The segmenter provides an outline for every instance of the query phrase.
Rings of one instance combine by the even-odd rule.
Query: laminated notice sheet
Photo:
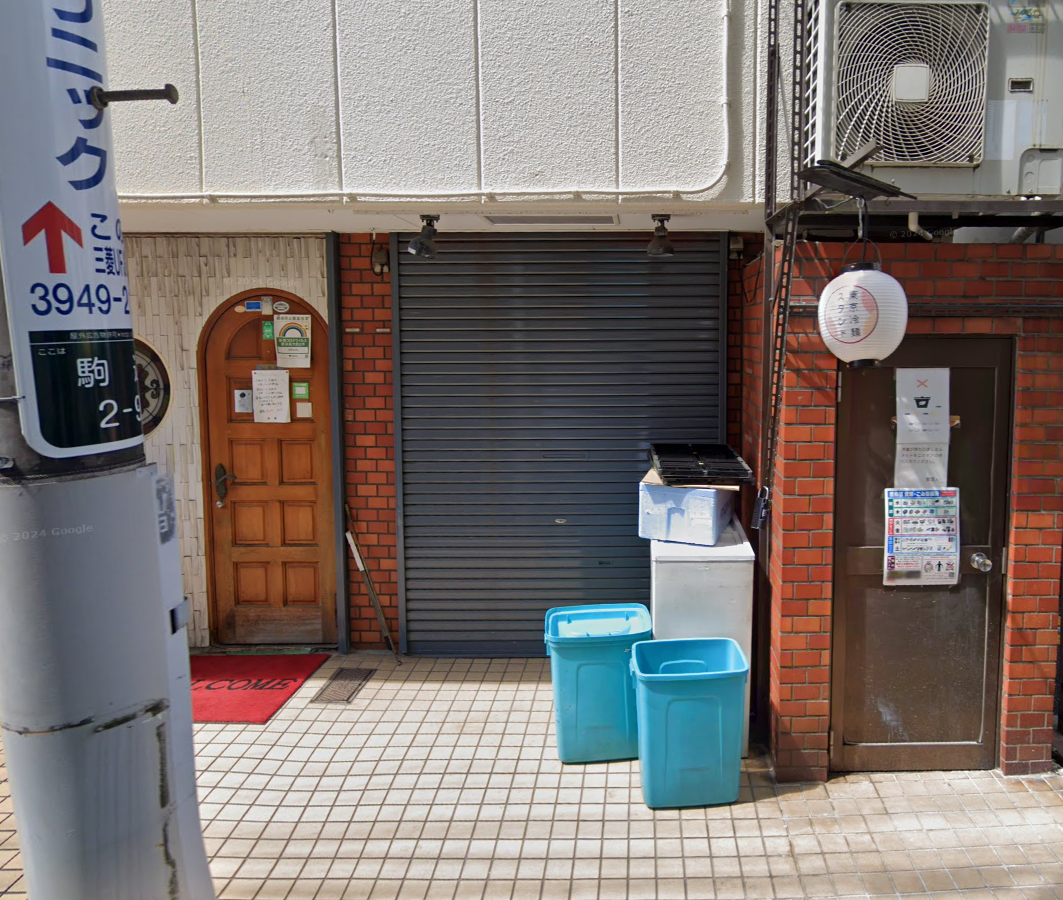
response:
[[[960,566],[959,491],[955,487],[924,490],[886,489],[885,494],[885,527],[883,584],[892,586],[951,585],[958,583]]]

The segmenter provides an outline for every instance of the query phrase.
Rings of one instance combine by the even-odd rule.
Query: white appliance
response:
[[[1028,6],[1006,0],[808,0],[809,82],[802,91],[807,103],[809,129],[803,153],[808,164],[825,157],[842,160],[873,139],[884,148],[869,161],[869,173],[925,200],[937,197],[1052,197],[1063,193],[1063,39],[1063,3]]]
[[[748,661],[752,663],[752,611],[754,564],[754,553],[738,520],[734,518],[713,547],[660,541],[651,541],[651,610],[654,639],[725,637],[734,639],[741,647]],[[746,712],[743,733],[743,756],[748,755],[749,686],[747,681]]]

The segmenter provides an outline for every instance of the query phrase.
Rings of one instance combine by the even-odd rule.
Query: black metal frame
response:
[[[407,630],[405,544],[404,537],[402,408],[401,397],[400,272],[399,259],[400,248],[398,232],[391,232],[390,239],[391,269],[392,347],[393,428],[395,488],[396,496],[396,536],[397,596],[399,635],[398,647],[401,655],[408,654]]]
[[[342,370],[343,368],[343,333],[340,287],[340,270],[339,235],[333,232],[326,235],[327,306],[329,333],[329,375],[334,525],[337,585],[336,594],[337,644],[339,653],[350,653],[350,609],[348,552],[345,537],[346,529],[344,511],[346,484],[344,437]]]

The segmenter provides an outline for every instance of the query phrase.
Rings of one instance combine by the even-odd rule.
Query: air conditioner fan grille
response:
[[[988,55],[988,5],[981,3],[907,2],[843,2],[837,10],[834,109],[836,157],[843,160],[872,139],[883,148],[872,160],[885,163],[913,165],[945,164],[974,166],[983,157]],[[894,97],[894,77],[899,67],[926,67],[929,79],[926,100],[906,101]]]

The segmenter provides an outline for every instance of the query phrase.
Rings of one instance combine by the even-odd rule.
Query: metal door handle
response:
[[[228,474],[224,465],[219,463],[215,468],[214,477],[214,484],[217,497],[216,506],[220,508],[224,505],[224,500],[227,494],[228,488],[226,483],[229,479],[236,483],[236,476],[232,474]]]
[[[993,562],[984,553],[978,552],[972,555],[970,559],[971,565],[983,573],[989,573],[993,568]]]

